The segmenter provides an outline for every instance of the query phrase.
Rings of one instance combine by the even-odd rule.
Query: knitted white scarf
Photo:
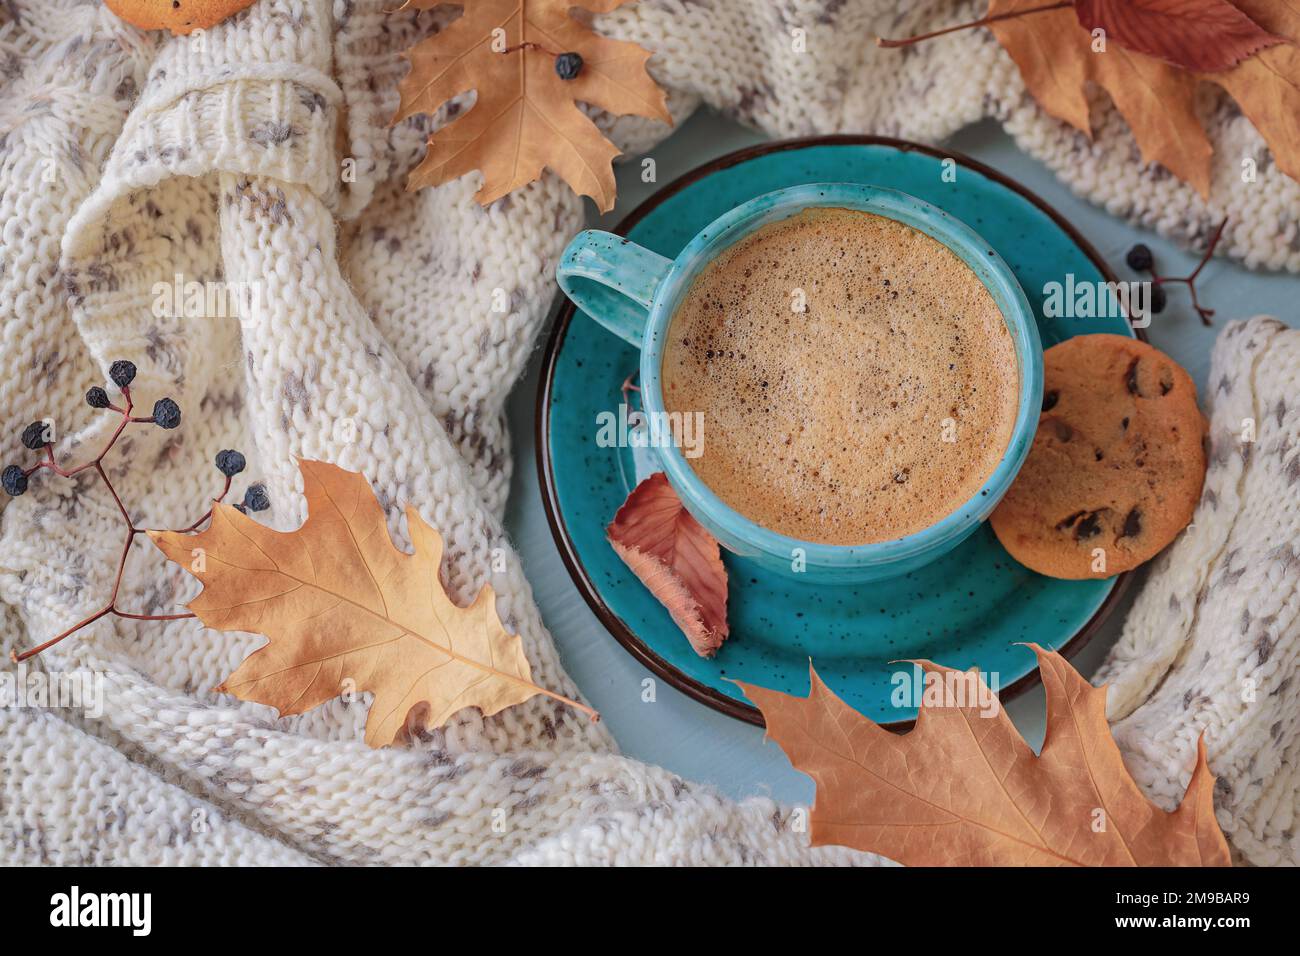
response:
[[[29,460],[17,437],[31,419],[53,419],[67,461],[96,454],[107,422],[81,398],[117,357],[136,361],[141,402],[170,394],[185,411],[180,430],[133,429],[106,463],[124,497],[149,526],[188,525],[217,488],[214,451],[235,446],[249,455],[248,479],[267,482],[277,527],[295,527],[304,518],[292,455],[329,460],[368,475],[401,541],[397,505],[412,502],[449,543],[444,579],[459,601],[491,582],[506,627],[521,634],[536,681],[575,697],[500,524],[512,464],[501,409],[554,295],[553,262],[582,221],[582,203],[550,177],[483,209],[473,202],[474,178],[410,195],[402,187],[435,116],[388,128],[404,66],[396,54],[452,14],[385,13],[386,0],[263,0],[196,40],[138,33],[93,2],[20,0],[0,9],[0,463]],[[714,863],[875,862],[845,849],[809,850],[789,811],[760,798],[737,804],[662,770],[620,757],[604,729],[541,696],[486,721],[471,709],[407,749],[370,750],[360,743],[369,697],[286,718],[211,691],[262,638],[206,630],[191,620],[157,625],[107,619],[36,659],[49,672],[103,674],[103,714],[44,708],[0,709],[0,863]],[[1207,725],[1218,742],[1221,819],[1238,850],[1257,863],[1296,860],[1297,630],[1299,416],[1283,399],[1298,394],[1298,336],[1262,322],[1234,329],[1215,353],[1216,459],[1195,530],[1163,559],[1108,666],[1121,735],[1143,784],[1169,804],[1181,794],[1197,729]],[[917,3],[899,15],[886,0],[647,0],[601,19],[602,31],[642,42],[680,120],[702,100],[776,135],[863,130],[932,141],[989,114],[1093,200],[1181,239],[1196,240],[1230,208],[1230,254],[1298,271],[1300,251],[1283,243],[1300,189],[1263,162],[1255,188],[1240,189],[1235,172],[1242,152],[1265,155],[1258,136],[1224,100],[1206,104],[1218,165],[1213,208],[1159,170],[1139,171],[1132,142],[1114,113],[1099,103],[1093,144],[1044,116],[1029,99],[1009,58],[980,30],[887,58],[870,46],[872,32],[900,34],[977,15],[974,3]],[[100,487],[39,476],[26,496],[4,502],[0,563],[4,655],[42,641],[103,604],[120,548],[119,515]],[[263,320],[155,315],[155,283],[260,283]],[[196,590],[184,573],[141,546],[127,569],[122,605],[161,614]],[[650,121],[599,120],[629,152],[645,150],[669,131]],[[1237,455],[1228,440],[1250,409],[1260,425],[1254,455]],[[791,51],[793,27],[806,29],[809,55]],[[1239,684],[1249,677],[1256,696],[1244,705]]]

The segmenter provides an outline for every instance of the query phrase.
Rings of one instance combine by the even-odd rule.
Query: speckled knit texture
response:
[[[1159,559],[1125,623],[1124,632],[1093,682],[1109,684],[1108,713],[1130,769],[1154,799],[1171,809],[1182,797],[1195,757],[1197,736],[1204,732],[1217,780],[1216,814],[1235,850],[1260,866],[1300,862],[1300,615],[1300,332],[1264,317],[1227,325],[1214,349],[1207,403],[1211,408],[1210,459],[1203,496],[1190,527]]]
[[[583,204],[550,176],[484,209],[473,202],[474,178],[410,195],[402,186],[428,131],[465,103],[390,128],[403,49],[455,13],[387,13],[385,0],[264,0],[198,38],[139,34],[94,2],[16,0],[0,9],[0,460],[27,461],[17,435],[30,419],[53,419],[61,457],[77,462],[98,450],[109,422],[81,399],[117,357],[135,360],[140,404],[170,394],[185,411],[180,430],[132,429],[105,464],[143,525],[188,525],[219,486],[211,456],[224,446],[245,450],[250,465],[235,487],[264,480],[274,505],[263,520],[290,529],[303,519],[294,454],[365,471],[404,544],[398,506],[410,502],[448,541],[443,580],[460,601],[490,582],[504,623],[521,635],[536,681],[575,697],[501,524],[512,462],[501,410],[554,295],[553,262],[583,220]],[[102,678],[104,712],[0,708],[0,863],[877,863],[873,858],[833,848],[808,850],[799,815],[760,798],[737,804],[666,772],[619,756],[606,731],[542,696],[487,720],[471,709],[404,749],[369,750],[360,742],[369,699],[338,700],[294,718],[211,691],[262,638],[206,630],[193,621],[144,624],[107,618],[37,659],[38,668]],[[1252,263],[1300,268],[1294,237],[1298,189],[1264,162],[1253,190],[1235,187],[1224,163],[1210,208],[1158,170],[1138,171],[1129,137],[1101,107],[1093,144],[1045,117],[1028,101],[1010,60],[979,32],[884,60],[866,38],[970,16],[975,4],[914,4],[898,22],[885,1],[647,0],[601,19],[601,29],[644,43],[678,120],[704,100],[775,135],[856,130],[935,140],[984,115],[998,116],[1023,144],[1097,202],[1192,241],[1228,208],[1253,231],[1233,230],[1226,250]],[[25,497],[4,501],[0,542],[1,652],[33,645],[101,606],[115,571],[121,527],[112,501],[96,483],[37,477]],[[252,319],[155,310],[155,284],[187,282],[253,283],[263,306]],[[142,546],[129,562],[120,604],[135,611],[171,612],[195,592],[193,580]],[[650,121],[598,118],[628,151],[647,150],[669,131]],[[1222,103],[1210,111],[1214,139],[1263,153],[1253,132]],[[1173,788],[1182,770],[1175,750],[1151,759],[1153,792]],[[1128,668],[1134,717],[1160,694],[1143,683],[1146,662]],[[1266,820],[1246,853],[1295,855]],[[789,50],[793,27],[806,28],[811,56]]]

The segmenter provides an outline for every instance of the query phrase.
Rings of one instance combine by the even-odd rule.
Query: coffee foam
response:
[[[726,504],[764,527],[805,541],[846,545],[891,540],[932,525],[973,496],[999,463],[1011,437],[1019,396],[1019,376],[1014,346],[997,304],[975,274],[939,241],[896,221],[850,209],[810,209],[760,229],[721,254],[697,277],[671,322],[662,365],[664,405],[669,412],[704,412],[703,455],[687,462]],[[806,310],[794,311],[800,289]]]

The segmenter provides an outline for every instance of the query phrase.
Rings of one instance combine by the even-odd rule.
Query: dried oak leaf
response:
[[[251,6],[256,0],[105,0],[105,6],[121,19],[141,29],[150,30],[168,29],[175,35],[188,35],[197,29],[208,29],[238,12]]]
[[[610,162],[619,152],[576,104],[582,101],[617,115],[634,114],[672,122],[663,93],[644,68],[651,53],[635,44],[601,37],[573,18],[572,7],[605,14],[628,0],[462,0],[463,16],[405,53],[412,69],[400,84],[401,99],[394,123],[418,113],[434,113],[445,101],[472,90],[478,91],[474,107],[430,136],[425,159],[408,177],[408,190],[439,185],[479,168],[485,179],[475,198],[484,205],[540,177],[544,167],[556,172],[577,194],[591,196],[603,213],[615,205],[615,180]],[[555,72],[556,53],[580,53],[584,64],[575,79],[564,80]],[[410,0],[407,6],[426,9],[438,6],[446,0]]]
[[[1229,850],[1213,814],[1213,784],[1202,739],[1189,785],[1180,806],[1170,814],[1150,802],[1128,774],[1105,717],[1105,688],[1094,688],[1059,655],[1031,644],[1038,658],[1047,698],[1047,728],[1041,754],[1036,757],[1000,706],[994,716],[981,716],[981,705],[930,706],[923,699],[914,729],[901,735],[888,732],[842,703],[812,672],[810,696],[803,699],[742,683],[740,687],[762,712],[769,732],[795,766],[816,781],[816,802],[811,813],[812,845],[835,844],[876,853],[908,865],[1230,866]],[[926,676],[969,678],[973,676],[921,660]]]
[[[1226,70],[1261,50],[1286,41],[1269,33],[1227,0],[1074,0],[1078,21],[1086,30],[1103,29],[1109,39],[1131,49],[1193,72],[1212,72]]]
[[[989,27],[1015,62],[1028,89],[1045,111],[1091,136],[1085,84],[1091,80],[1105,89],[1132,130],[1145,162],[1157,162],[1208,198],[1210,186],[1212,147],[1195,112],[1195,93],[1199,81],[1210,81],[1227,90],[1266,140],[1281,171],[1300,182],[1300,47],[1300,4],[1295,0],[1236,0],[1235,6],[1267,33],[1287,40],[1261,50],[1224,72],[1192,73],[1112,41],[1107,43],[1104,52],[1093,52],[1091,36],[1070,6],[993,22]],[[989,16],[1028,11],[1041,5],[1040,0],[990,0]]]
[[[275,707],[282,715],[302,713],[350,689],[374,693],[364,736],[370,746],[385,746],[400,740],[413,709],[432,727],[442,726],[456,711],[475,705],[487,716],[544,693],[595,716],[591,709],[534,685],[519,636],[508,633],[497,616],[493,589],[484,586],[470,606],[461,608],[449,598],[438,579],[443,540],[411,507],[405,513],[415,554],[399,551],[388,534],[384,513],[364,476],[323,462],[299,460],[309,515],[299,530],[278,533],[225,504],[214,507],[210,528],[198,534],[150,531],[150,536],[168,558],[190,571],[205,587],[189,606],[208,627],[265,634],[270,642],[248,656],[218,690]]]
[[[607,538],[618,555],[665,607],[701,657],[713,657],[728,635],[727,610],[727,573],[721,559],[719,544],[686,510],[662,472],[655,472],[637,485],[607,528]]]

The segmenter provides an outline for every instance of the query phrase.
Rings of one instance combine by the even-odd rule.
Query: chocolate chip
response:
[[[1076,541],[1082,540],[1096,536],[1101,532],[1099,517],[1103,508],[1096,511],[1079,511],[1072,514],[1057,523],[1056,530],[1061,531],[1073,526],[1073,536]]]
[[[1122,419],[1121,425],[1122,429],[1126,431],[1128,429],[1130,420],[1127,416]]]
[[[1056,420],[1053,424],[1058,440],[1062,442],[1069,442],[1073,436],[1073,430],[1069,425],[1062,421]]]
[[[1140,534],[1142,529],[1141,520],[1141,513],[1139,509],[1135,507],[1126,516],[1121,533],[1121,537],[1135,537]]]
[[[1097,461],[1103,461],[1104,455],[1101,449],[1094,449],[1095,459]]]
[[[1068,516],[1055,526],[1058,531],[1073,526],[1073,536],[1076,541],[1082,540],[1096,536],[1101,530],[1099,520],[1100,510],[1096,511],[1079,511]]]
[[[1047,412],[1056,406],[1059,400],[1059,392],[1056,390],[1051,390],[1044,394],[1042,402],[1042,411]]]
[[[1074,525],[1074,537],[1076,541],[1093,537],[1100,533],[1101,530],[1098,519],[1098,512],[1091,512],[1086,514]]]
[[[1056,524],[1056,530],[1062,530],[1072,525],[1082,517],[1087,512],[1079,511],[1068,516]]]
[[[1140,395],[1137,371],[1139,359],[1134,359],[1130,364],[1126,376],[1126,386],[1129,393],[1135,395]]]

